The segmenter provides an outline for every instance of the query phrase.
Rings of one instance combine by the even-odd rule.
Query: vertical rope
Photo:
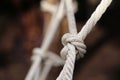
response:
[[[43,41],[44,41],[41,48],[42,49],[39,53],[39,55],[41,55],[41,57],[39,56],[37,56],[31,67],[25,80],[33,80],[34,76],[35,76],[36,72],[38,69],[41,62],[42,58],[46,52],[52,40],[57,29],[60,22],[64,15],[64,4],[65,2],[67,13],[68,22],[69,26],[69,30],[71,34],[75,34],[74,35],[66,37],[66,40],[67,44],[65,44],[63,49],[65,53],[66,57],[66,61],[62,71],[61,72],[57,79],[58,80],[72,80],[73,73],[74,67],[74,65],[76,57],[77,52],[81,53],[85,52],[84,49],[85,46],[84,45],[83,41],[86,37],[90,32],[97,22],[101,17],[106,10],[108,6],[109,6],[112,1],[113,0],[102,0],[101,2],[93,13],[90,18],[79,33],[77,34],[76,24],[75,21],[72,5],[72,0],[61,0],[60,5],[60,7],[59,7],[57,12],[55,13],[54,14],[53,18],[52,18],[50,26],[49,31],[46,35]],[[82,41],[80,41],[81,39]],[[63,43],[65,43],[64,41]]]
[[[49,27],[50,25],[49,30],[46,34],[44,39],[43,42],[41,49],[40,55],[44,56],[44,52],[45,54],[50,44],[51,43],[56,31],[57,31],[57,29],[59,26],[59,24],[64,15],[64,8],[63,10],[64,6],[64,4],[65,3],[61,2],[59,7],[57,11],[55,12],[57,13],[54,13],[51,21]],[[37,68],[39,68],[39,66],[41,63],[42,58],[39,56],[38,55],[37,60],[36,58],[34,62],[33,62],[31,67],[25,79],[26,80],[32,80],[34,75],[36,72]]]
[[[45,63],[45,65],[42,72],[40,76],[40,80],[46,80],[46,78],[48,74],[49,73],[51,68],[52,68],[53,64],[53,61],[52,61],[48,59]]]
[[[67,14],[68,24],[70,33],[77,34],[77,30],[76,25],[74,14],[72,3],[72,0],[65,0],[64,3],[65,1],[65,5]]]
[[[66,42],[61,42],[64,44],[64,48],[62,50],[62,54],[66,57],[66,61],[64,66],[60,74],[56,80],[72,80],[73,73],[75,60],[77,52],[75,51],[75,47],[77,51],[81,54],[83,51],[84,53],[84,48],[83,48],[84,46],[83,40],[85,39],[88,34],[89,32],[90,34],[90,32],[97,22],[101,17],[111,3],[113,1],[111,0],[102,0],[101,2],[93,13],[90,18],[80,32],[76,35],[73,35],[69,34],[72,36],[63,36],[65,39],[62,40]],[[72,10],[71,5],[71,0],[65,0],[66,5],[67,7],[67,11],[70,13],[67,13],[68,17],[69,25],[70,33],[74,34],[78,33],[74,30],[71,30],[75,28],[76,28],[75,21],[73,18],[74,16],[72,13],[72,11],[70,11],[70,7]],[[79,45],[75,43],[79,42],[81,44],[83,44],[83,45]]]
[[[75,47],[72,45],[68,43],[69,44],[67,44],[69,48],[69,52],[68,53],[70,54],[67,55],[67,59],[64,66],[62,72],[61,70],[60,76],[55,80],[72,80],[72,78],[74,66],[75,61],[76,57]],[[73,8],[72,4],[72,0],[64,0],[66,8],[68,21],[69,29],[70,33],[75,34],[77,34],[77,30],[75,20]]]
[[[67,59],[63,68],[60,74],[57,78],[56,80],[72,80],[73,71],[74,67],[75,59],[76,57],[75,48],[72,44],[72,47],[71,44],[67,44],[69,45],[67,46],[69,49],[67,57],[66,56]]]

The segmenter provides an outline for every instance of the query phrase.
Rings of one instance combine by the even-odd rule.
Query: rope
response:
[[[45,63],[44,67],[39,76],[39,79],[44,80],[45,80],[48,74],[52,67],[53,66],[57,66],[55,67],[59,66],[64,65],[64,60],[59,57],[59,56],[54,53],[49,51],[50,52],[47,51],[44,58],[42,59],[46,62]],[[38,54],[42,51],[38,48],[37,47],[34,53],[36,53],[36,56],[41,56]],[[37,78],[36,80],[38,80]]]
[[[47,55],[43,53],[46,53],[48,48],[49,47],[55,33],[57,29],[60,22],[64,15],[65,14],[63,9],[64,7],[64,3],[65,3],[67,11],[67,16],[68,20],[69,28],[70,33],[69,34],[65,34],[62,38],[62,42],[64,46],[64,47],[61,51],[61,55],[66,61],[62,71],[57,79],[58,80],[72,80],[73,71],[74,69],[74,65],[76,57],[76,53],[78,58],[83,57],[85,52],[86,52],[86,47],[83,42],[86,37],[88,34],[92,29],[100,18],[112,1],[113,0],[102,0],[100,4],[92,15],[90,19],[87,22],[80,32],[77,34],[76,24],[75,21],[72,4],[72,0],[61,0],[60,5],[58,8],[59,9],[55,11],[56,8],[53,8],[51,12],[53,15],[50,25],[49,30],[46,35],[43,41],[44,41],[41,47],[41,50],[39,47],[39,50],[35,48],[34,53],[38,53],[33,59],[33,63],[31,67],[25,80],[35,80],[39,79],[39,75],[41,71],[41,67],[39,67],[41,63],[41,60],[45,58],[46,56]],[[46,66],[44,70],[43,71],[44,76],[43,79],[45,79],[45,75],[46,77],[48,73],[53,64],[53,60],[50,59],[52,58],[49,58],[51,62],[47,61],[45,64]],[[50,63],[50,66],[48,66],[48,63]],[[54,7],[56,6],[51,6]],[[36,51],[38,50],[39,52]],[[59,60],[54,60],[57,61]],[[46,10],[47,12],[47,9]],[[77,54],[78,53],[80,54]]]
[[[111,3],[113,1],[111,0],[102,0],[101,2],[93,13],[90,18],[87,22],[83,27],[81,31],[77,34],[76,26],[74,17],[73,13],[72,6],[71,7],[72,0],[64,0],[65,2],[66,7],[67,11],[67,16],[69,23],[68,22],[69,26],[70,33],[65,34],[62,38],[62,42],[64,46],[64,47],[61,51],[61,56],[65,59],[66,59],[65,65],[64,65],[63,69],[60,74],[56,80],[72,80],[73,73],[74,67],[76,56],[77,53],[80,57],[79,58],[84,56],[85,51],[86,52],[85,48],[86,48],[84,44],[84,40],[86,37],[90,32],[97,22],[101,17]]]
[[[40,4],[41,6],[41,10],[45,12],[51,12],[49,13],[54,14],[56,11],[58,7],[57,3],[56,6],[54,3],[54,5],[49,3],[45,0],[43,0],[43,2],[42,0]]]
[[[41,71],[41,67],[40,65],[42,60],[45,59],[46,56],[50,58],[50,56],[54,56],[56,55],[54,53],[54,55],[51,53],[53,55],[48,56],[45,54],[43,53],[46,53],[49,46],[50,46],[50,42],[51,43],[55,33],[57,30],[58,26],[60,23],[60,22],[65,14],[64,7],[64,1],[61,1],[59,7],[57,6],[59,5],[52,5],[50,4],[46,1],[42,1],[41,4],[41,9],[46,12],[49,12],[53,15],[49,26],[49,30],[45,36],[44,40],[42,41],[44,41],[41,47],[42,48],[37,48],[33,49],[34,56],[33,54],[32,59],[33,60],[32,65],[25,79],[26,80],[38,80],[39,78],[43,80],[45,80],[46,77],[49,71],[52,66],[55,66],[54,64],[58,65],[57,66],[62,64],[60,63],[64,63],[63,62],[59,62],[62,61],[58,58],[60,57],[55,56],[57,57],[56,58],[54,57],[56,60],[55,61],[60,61],[58,62],[59,63],[52,61],[54,60],[49,60],[51,61],[49,65],[52,65],[50,66],[47,65],[48,62],[46,60],[45,69],[44,67],[43,71]],[[74,3],[74,10],[76,13],[77,9],[77,6],[76,5],[78,4]]]
[[[60,6],[59,6],[57,11],[53,14],[49,27],[49,30],[46,34],[42,44],[41,48],[38,48],[41,50],[35,49],[37,48],[33,49],[34,56],[33,54],[33,61],[29,71],[28,72],[27,76],[26,76],[25,80],[35,80],[35,79],[36,75],[35,77],[36,73],[38,75],[37,73],[40,73],[41,71],[41,66],[40,65],[42,60],[46,55],[45,54],[47,51],[50,45],[50,43],[51,43],[56,31],[57,31],[58,26],[60,23],[60,22],[62,19],[64,15],[64,5],[63,1],[61,1]],[[39,54],[36,55],[37,51]],[[39,72],[37,71],[40,70]]]
[[[54,14],[58,8],[59,5],[58,4],[54,4],[54,5],[49,3],[45,0],[42,0],[40,4],[41,6],[41,10],[45,12],[50,12],[48,13]],[[77,12],[78,8],[78,5],[76,1],[75,1],[72,3],[74,12]],[[66,11],[62,12],[65,13],[65,12]],[[60,13],[62,13],[61,11]]]

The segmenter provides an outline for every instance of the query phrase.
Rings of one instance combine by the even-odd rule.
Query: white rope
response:
[[[87,21],[86,25],[82,28],[81,33],[80,31],[77,35],[76,23],[75,22],[73,10],[71,6],[72,1],[70,0],[66,0],[65,2],[67,10],[67,14],[69,23],[69,29],[71,34],[65,34],[62,39],[64,47],[61,52],[61,54],[65,59],[66,57],[66,61],[62,71],[61,70],[60,76],[56,79],[59,80],[72,80],[73,71],[74,69],[74,65],[76,57],[76,54],[79,53],[80,58],[81,56],[83,57],[85,52],[87,51],[85,49],[86,47],[83,42],[83,41],[86,37],[88,33],[89,33],[100,18],[112,1],[113,0],[102,0],[102,1],[98,7],[97,7],[96,11],[92,14],[91,18]],[[57,12],[56,13],[53,9],[52,12],[53,13],[54,13],[50,24],[49,31],[46,35],[43,41],[44,41],[42,45],[41,50],[37,56],[34,60],[29,72],[28,73],[27,78],[26,76],[25,80],[34,80],[38,78],[34,78],[39,76],[37,74],[41,73],[36,70],[41,70],[40,66],[39,66],[41,62],[41,60],[47,55],[43,54],[46,53],[47,50],[50,45],[50,44],[57,29],[60,22],[64,15],[65,14],[63,9],[64,7],[64,2],[65,1],[61,0],[60,7],[59,7]],[[47,75],[51,67],[51,66],[47,67],[46,68],[47,71],[43,71],[44,74]],[[51,65],[53,65],[52,62]],[[47,66],[47,63],[46,64]],[[45,77],[44,78],[45,80]]]
[[[64,3],[65,1],[65,5],[67,13],[68,22],[68,26],[70,26],[69,29],[70,33],[77,34],[77,30],[75,21],[73,9],[72,0],[68,1],[70,0],[65,0]],[[69,17],[70,16],[72,17]]]
[[[63,44],[68,46],[64,46],[63,50],[61,51],[64,52],[64,57],[62,54],[61,56],[67,59],[63,68],[63,69],[60,74],[56,80],[72,80],[72,77],[74,66],[76,55],[75,51],[75,47],[72,45],[68,43],[66,44],[67,41],[65,42],[62,41]],[[70,33],[77,34],[76,23],[75,22],[75,18],[72,16],[74,16],[73,9],[71,3],[72,5],[72,0],[65,0],[66,10],[67,8],[67,13],[68,23],[70,27],[69,28]],[[65,40],[64,38],[63,40]],[[68,52],[65,52],[66,51]]]
[[[57,79],[58,80],[72,80],[73,73],[74,67],[76,56],[77,52],[82,58],[85,52],[85,46],[83,42],[86,37],[90,32],[97,22],[101,17],[111,3],[113,1],[111,0],[102,0],[101,2],[96,9],[95,12],[93,12],[92,16],[90,18],[82,29],[77,35],[76,32],[77,34],[76,29],[76,27],[73,13],[71,4],[72,2],[72,0],[65,0],[65,6],[66,4],[68,18],[69,24],[69,28],[70,32],[69,34],[65,34],[62,39],[62,44],[63,42],[64,47],[61,52],[61,56],[64,58],[66,58],[66,61],[62,71],[61,72]],[[75,30],[72,30],[73,29]]]
[[[58,8],[59,5],[58,4],[54,4],[54,5],[47,2],[49,1],[46,0],[42,0],[40,4],[41,6],[41,10],[45,12],[50,12],[48,13],[54,14]],[[74,12],[77,12],[78,8],[78,5],[76,1],[75,1],[72,3]],[[60,13],[62,13],[61,11]],[[63,13],[65,13],[64,11]]]
[[[58,7],[58,5],[56,4],[53,5],[53,4],[48,3],[48,1],[44,0],[43,1],[42,0],[40,4],[41,6],[41,10],[45,12],[51,12],[49,13],[54,14],[56,11]]]
[[[55,67],[59,66],[64,65],[64,60],[59,57],[59,56],[52,52],[46,52],[45,57],[42,59],[45,61],[45,65],[43,69],[42,71],[41,69],[41,72],[39,76],[39,79],[41,80],[45,80],[49,72],[52,67],[53,66],[57,66]],[[39,56],[39,53],[42,51],[38,48],[37,47],[34,53],[36,53],[36,56]],[[38,80],[38,79],[37,78],[37,80]]]
[[[39,56],[38,54],[36,58],[35,56],[35,59],[32,64],[29,71],[28,72],[27,76],[26,76],[25,80],[34,80],[34,77],[39,67],[39,70],[41,70],[41,67],[40,66],[42,58],[45,56],[46,50],[47,52],[49,45],[50,47],[50,43],[51,43],[56,31],[57,31],[58,26],[64,15],[64,4],[65,3],[61,2],[59,8],[58,6],[58,10],[54,13],[49,26],[49,31],[47,32],[43,41],[43,43],[41,47],[41,51],[39,52]],[[33,53],[36,52],[36,47],[33,51]]]
[[[81,38],[83,41],[85,39],[87,35],[88,35],[95,25],[105,12],[107,8],[108,8],[112,1],[113,0],[102,0],[101,2],[91,16],[85,25],[84,25],[82,29],[78,34]]]
[[[41,73],[39,80],[46,80],[46,78],[51,69],[53,65],[53,62],[51,60],[47,60],[45,63],[45,65],[43,71]]]
[[[41,2],[41,7],[43,11],[46,11],[52,13],[52,14],[55,14],[56,11],[58,6],[58,5],[52,5],[47,2],[47,1],[43,1]],[[56,26],[57,27],[58,25],[59,24],[63,16],[64,16],[64,12],[63,11],[61,11],[62,10],[62,4],[63,4],[63,2],[61,2],[61,4],[60,4],[60,9],[58,13],[60,13],[60,14],[58,14],[59,15],[59,18],[60,20],[58,21],[58,24],[56,25],[55,24],[51,26]],[[43,75],[41,74],[41,78],[39,78],[43,80],[45,79],[46,76],[45,75],[44,73],[47,72],[45,69],[50,68],[50,66],[48,67],[46,64],[45,69],[43,70]],[[74,10],[76,12],[77,11],[77,5],[76,2],[74,2]],[[39,72],[38,69],[36,69],[38,74],[37,73],[35,78],[37,79],[38,76],[37,75],[39,75]],[[53,34],[55,33],[54,31],[56,31],[55,28],[54,29],[53,28],[51,29],[52,31],[51,32],[54,32]],[[55,23],[55,18],[54,18],[52,23],[54,22]],[[48,45],[50,44],[50,41],[48,42],[49,44]],[[32,73],[32,71],[28,73]],[[49,39],[52,39],[52,38],[49,38]],[[47,33],[46,35],[48,35]],[[43,44],[44,46],[45,44]],[[36,65],[38,64],[36,63]],[[52,35],[53,38],[53,35]],[[40,55],[37,55],[40,56]],[[55,59],[58,60],[58,59]],[[48,74],[48,73],[45,73]],[[42,57],[42,58],[44,58]],[[38,68],[40,68],[38,67]],[[33,70],[31,69],[31,70]],[[48,71],[48,72],[50,72]],[[61,12],[61,13],[60,12]],[[57,29],[57,28],[56,28]],[[52,33],[51,33],[52,34]],[[48,37],[47,37],[48,38]],[[47,43],[46,43],[47,44]],[[41,62],[41,61],[40,61]],[[55,64],[56,64],[56,63]],[[47,66],[47,67],[46,67]],[[44,77],[43,77],[44,76]]]
[[[33,78],[33,80],[39,80],[40,72],[40,68],[37,68],[36,73]]]

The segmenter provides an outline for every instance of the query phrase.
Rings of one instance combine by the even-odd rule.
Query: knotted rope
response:
[[[56,79],[59,80],[72,80],[73,71],[74,69],[74,65],[76,57],[76,53],[79,58],[84,56],[84,54],[86,51],[86,46],[84,44],[84,40],[88,34],[92,29],[100,18],[112,1],[113,0],[102,0],[101,2],[95,11],[80,32],[77,35],[77,32],[75,20],[73,10],[72,4],[72,0],[61,0],[60,5],[56,11],[55,13],[53,9],[53,11],[54,13],[52,18],[51,21],[49,29],[49,31],[46,35],[43,41],[44,41],[42,45],[41,50],[37,56],[37,58],[33,60],[33,63],[27,76],[25,80],[34,80],[32,79],[36,80],[39,79],[39,71],[37,70],[40,70],[39,66],[41,62],[42,58],[46,55],[43,55],[43,53],[46,53],[49,46],[57,29],[59,24],[65,13],[64,12],[64,3],[65,3],[67,11],[67,15],[69,27],[70,34],[65,34],[62,39],[64,47],[61,52],[61,56],[65,59],[66,59],[66,61],[62,71],[61,72],[58,78]],[[49,71],[49,68],[51,67],[47,67],[47,71]],[[46,66],[49,63],[51,62],[46,62]],[[45,72],[47,75],[47,72],[46,71],[42,71]],[[40,56],[41,55],[43,56]]]
[[[84,56],[85,51],[86,52],[85,48],[86,48],[84,44],[84,40],[86,37],[90,32],[97,22],[101,17],[111,3],[113,1],[111,0],[102,0],[101,2],[93,13],[90,18],[87,22],[83,27],[81,31],[77,34],[76,26],[74,16],[73,10],[71,4],[72,4],[72,0],[64,0],[65,2],[66,7],[67,11],[68,22],[69,26],[70,33],[69,34],[65,34],[62,39],[62,44],[63,42],[64,47],[61,52],[61,56],[65,59],[66,59],[65,65],[64,65],[63,69],[57,79],[58,80],[72,80],[73,73],[75,61],[76,59],[76,54],[79,53],[78,55],[80,56],[79,58]]]
[[[38,54],[36,59],[33,61],[29,71],[28,72],[27,76],[26,76],[25,80],[35,80],[35,78],[36,76],[34,75],[39,75],[40,71],[41,73],[40,69],[41,69],[40,65],[43,58],[43,55],[44,57],[50,45],[50,43],[51,43],[56,31],[58,30],[56,29],[60,26],[57,26],[61,23],[60,22],[64,16],[64,6],[63,2],[64,1],[60,2],[60,6],[59,6],[57,11],[53,14],[49,27],[49,31],[45,34],[45,37],[42,44],[41,48],[39,48],[40,50],[39,54]],[[36,52],[35,50],[34,52]],[[39,69],[39,73],[38,71]]]
[[[79,55],[77,55],[77,59],[81,58],[79,57],[83,58],[85,53],[86,53],[86,49],[85,51],[86,47],[86,46],[83,42],[83,40],[80,40],[79,36],[75,34],[67,33],[63,35],[62,39],[62,43],[64,46],[64,47],[61,51],[61,57],[64,59],[66,59],[66,57],[68,53],[67,52],[69,49],[66,45],[69,43],[73,45],[74,45],[77,50],[76,49],[76,53],[79,53]]]
[[[47,51],[46,54],[43,55],[39,53],[41,53],[41,49],[40,48],[36,48],[33,50],[34,56],[33,56],[34,57],[33,60],[37,59],[39,57],[41,56],[45,63],[44,63],[44,66],[42,70],[40,68],[38,68],[38,71],[40,71],[41,70],[41,73],[38,73],[39,74],[39,76],[38,75],[36,75],[36,77],[35,78],[37,78],[36,80],[42,79],[41,80],[45,80],[49,72],[54,65],[56,67],[64,65],[64,60],[59,57],[58,55],[55,54],[55,53],[49,51]],[[37,73],[36,74],[37,74]],[[38,78],[37,77],[38,77]]]
[[[47,50],[54,36],[55,32],[56,32],[59,25],[61,21],[65,14],[64,7],[64,1],[61,1],[59,6],[57,5],[52,5],[50,4],[46,1],[42,1],[41,4],[41,9],[46,12],[49,12],[53,15],[49,26],[49,31],[47,32],[43,41],[44,41],[41,47],[42,48],[35,48],[33,51],[34,55],[32,57],[32,61],[33,59],[32,65],[25,79],[26,80],[39,80],[37,79],[45,80],[46,77],[49,71],[52,66],[58,66],[62,64],[63,66],[63,59],[61,62],[61,57],[60,59],[57,55],[56,57],[55,54],[50,52],[47,52]],[[45,67],[41,73],[41,68],[40,63],[41,65],[41,60],[46,59],[44,58],[48,57],[48,59],[45,63]],[[77,7],[75,3],[74,5],[74,10],[76,13],[77,9]],[[51,59],[56,58],[53,60]],[[46,52],[47,54],[47,55],[45,54]],[[50,57],[53,56],[55,57]]]

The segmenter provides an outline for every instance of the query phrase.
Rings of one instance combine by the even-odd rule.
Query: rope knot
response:
[[[84,55],[86,52],[86,46],[83,41],[84,40],[80,39],[80,37],[76,34],[67,33],[63,35],[62,39],[62,43],[64,47],[61,51],[61,57],[64,59],[66,59],[66,57],[68,53],[69,48],[68,43],[73,45],[74,46],[76,50],[77,58],[78,60],[81,56],[81,58],[85,56]]]

